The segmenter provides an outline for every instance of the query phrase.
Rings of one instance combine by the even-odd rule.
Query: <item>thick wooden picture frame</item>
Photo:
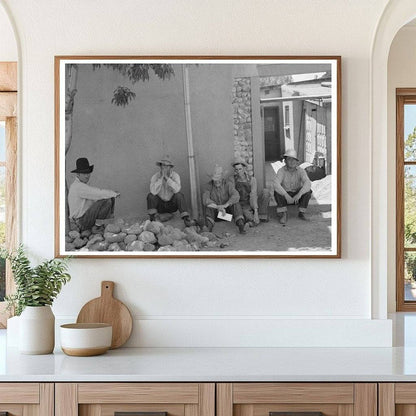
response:
[[[341,258],[341,56],[55,56],[55,256],[71,255],[77,257],[200,258]],[[218,208],[231,214],[232,222],[227,222],[217,218]],[[148,188],[152,178],[161,182],[163,188]],[[286,159],[296,159],[295,167],[289,170]],[[234,171],[237,165],[244,170],[239,179]],[[222,181],[221,188],[214,188],[214,180]],[[92,174],[84,183],[82,174]],[[168,165],[168,174],[163,173],[164,165]],[[89,193],[80,197],[81,188]],[[285,170],[292,172],[289,181]]]

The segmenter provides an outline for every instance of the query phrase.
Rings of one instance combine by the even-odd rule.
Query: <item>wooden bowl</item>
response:
[[[60,333],[61,347],[64,353],[71,356],[91,356],[103,354],[111,347],[112,335],[112,327],[110,324],[102,323],[74,323],[70,324],[65,324],[60,326]]]

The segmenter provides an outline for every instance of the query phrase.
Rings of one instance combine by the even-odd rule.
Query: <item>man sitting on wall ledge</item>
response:
[[[76,174],[76,178],[69,188],[68,199],[71,229],[76,229],[81,232],[85,230],[93,229],[97,220],[103,220],[114,217],[114,208],[115,200],[120,194],[114,191],[94,187],[87,184],[95,165],[90,165],[87,158],[78,158],[76,161],[76,169],[70,171]]]
[[[205,191],[202,196],[203,204],[205,208],[206,221],[207,229],[211,232],[214,226],[218,213],[221,213],[224,217],[227,213],[232,214],[241,234],[246,234],[243,212],[239,201],[240,197],[238,192],[230,181],[226,181],[222,167],[217,165],[212,176],[207,189]]]
[[[270,200],[270,192],[265,188],[259,196],[257,194],[257,182],[255,177],[248,174],[247,169],[247,164],[245,160],[241,158],[236,158],[232,165],[234,169],[234,174],[230,176],[229,181],[231,182],[238,192],[240,197],[239,202],[243,212],[245,222],[251,226],[258,225],[260,221],[267,222],[268,220],[268,208]]]
[[[191,220],[187,208],[184,195],[180,192],[181,188],[181,183],[179,174],[173,171],[174,164],[171,161],[168,156],[156,162],[156,165],[159,166],[159,171],[152,176],[150,183],[150,192],[147,196],[147,203],[148,213],[151,221],[158,220],[160,219],[159,214],[168,213],[173,213],[179,210],[181,218],[182,218],[186,227],[192,226],[196,224],[195,221]]]
[[[306,221],[305,212],[312,194],[311,187],[311,182],[306,173],[305,170],[298,166],[299,161],[297,157],[297,152],[293,149],[288,149],[284,155],[285,165],[278,170],[274,182],[274,194],[277,205],[277,213],[279,221],[282,225],[285,225],[287,221],[287,204],[299,204],[298,218]]]

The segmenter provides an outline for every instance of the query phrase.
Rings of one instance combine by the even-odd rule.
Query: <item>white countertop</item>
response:
[[[416,339],[413,335],[416,331],[416,314],[398,314],[394,317],[395,345],[401,346],[390,348],[122,348],[109,351],[104,355],[93,357],[68,357],[57,347],[54,354],[44,355],[20,355],[16,348],[6,348],[6,330],[0,330],[0,381],[47,382],[189,382],[235,382],[239,381],[264,382],[358,381],[380,382],[395,381],[416,381]]]
[[[196,381],[200,382],[251,381],[416,381],[416,347],[379,348],[121,348],[96,357],[71,357],[56,349],[54,354],[44,355],[20,355],[16,349],[6,348],[4,340],[5,336],[0,334],[0,381],[75,382],[111,382],[151,382]]]

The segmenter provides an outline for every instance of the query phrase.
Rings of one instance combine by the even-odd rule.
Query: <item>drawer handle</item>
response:
[[[324,416],[322,412],[317,412],[313,411],[309,412],[302,412],[292,411],[294,412],[289,411],[287,412],[269,412],[269,416]]]
[[[167,416],[167,412],[142,412],[138,411],[140,412],[116,412],[115,411],[114,416]]]

